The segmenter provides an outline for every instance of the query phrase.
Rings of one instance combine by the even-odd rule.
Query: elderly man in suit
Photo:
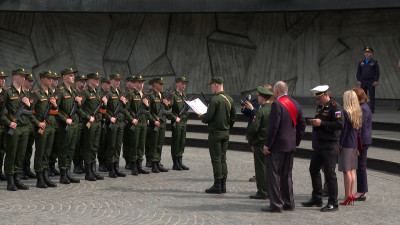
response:
[[[282,81],[278,81],[274,86],[274,93],[276,100],[272,103],[269,121],[269,126],[266,140],[264,148],[264,153],[266,156],[266,168],[267,190],[270,201],[270,206],[262,209],[262,211],[271,212],[282,212],[282,210],[288,210],[292,211],[295,207],[293,195],[292,178],[293,158],[294,152],[302,139],[306,125],[302,110],[299,103],[287,95],[288,91],[288,87],[286,83]]]

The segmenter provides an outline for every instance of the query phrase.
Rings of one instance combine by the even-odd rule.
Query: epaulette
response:
[[[40,91],[41,90],[39,88],[33,91],[31,92],[36,93]]]
[[[59,90],[63,90],[64,88],[64,86],[60,86],[59,89]]]

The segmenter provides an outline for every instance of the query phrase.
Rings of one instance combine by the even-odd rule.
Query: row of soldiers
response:
[[[149,80],[149,90],[146,94],[143,89],[145,79],[141,76],[129,76],[125,79],[126,91],[120,90],[121,76],[114,73],[105,78],[98,73],[91,73],[79,76],[74,68],[66,68],[61,71],[61,77],[50,71],[41,71],[39,88],[31,91],[35,78],[22,68],[12,71],[12,83],[9,88],[4,88],[6,75],[1,71],[0,78],[0,124],[1,163],[4,157],[4,175],[0,170],[0,179],[7,179],[7,190],[15,191],[19,189],[26,190],[30,188],[20,180],[30,177],[37,179],[36,187],[43,188],[58,186],[49,178],[53,174],[60,175],[60,183],[65,184],[81,182],[71,174],[71,166],[73,162],[75,173],[85,173],[85,180],[93,181],[105,179],[96,171],[96,157],[99,162],[99,171],[108,172],[109,177],[114,178],[127,176],[119,168],[121,149],[126,162],[126,168],[132,171],[132,175],[149,174],[141,165],[145,154],[147,163],[153,173],[169,172],[161,163],[162,146],[164,142],[167,119],[173,123],[171,153],[174,170],[190,170],[182,162],[186,136],[187,107],[185,104],[186,96],[183,92],[188,81],[185,77],[176,77],[176,91],[163,93],[164,81],[161,76]],[[35,142],[34,166],[35,174],[30,171],[30,164]],[[54,168],[58,158],[59,171]],[[60,77],[63,81],[61,85],[57,85]]]

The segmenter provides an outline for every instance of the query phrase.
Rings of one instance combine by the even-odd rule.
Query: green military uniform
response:
[[[205,191],[208,193],[224,193],[224,184],[226,180],[228,172],[226,161],[226,155],[229,139],[229,131],[236,120],[236,112],[232,98],[222,91],[222,92],[217,93],[210,99],[208,109],[206,113],[200,117],[203,123],[207,123],[209,132],[208,140],[209,146],[209,150],[212,163],[215,182],[213,187]],[[223,79],[219,77],[213,77],[210,84],[223,84]]]
[[[150,114],[149,119],[150,123],[149,128],[151,133],[150,136],[150,159],[152,163],[152,172],[158,173],[159,171],[164,172],[168,172],[168,170],[162,167],[160,164],[162,152],[162,147],[164,143],[166,126],[166,121],[167,117],[164,113],[161,118],[157,117],[160,110],[162,104],[165,104],[161,101],[166,98],[162,92],[158,93],[155,91],[149,96],[150,100]],[[164,83],[163,78],[156,78],[152,81],[155,83]],[[158,129],[154,128],[156,127],[155,122],[160,121],[160,125]],[[169,106],[165,106],[165,110],[169,110],[170,108]]]
[[[107,130],[105,125],[105,118],[103,118],[103,119],[101,122],[102,129],[101,130],[101,134],[99,146],[97,156],[99,163],[99,171],[104,172],[108,172],[108,170],[106,166],[107,160],[106,154],[107,142]],[[100,91],[101,96],[106,96],[108,92],[108,91],[105,90],[101,88]],[[101,79],[101,83],[110,81],[109,77],[108,76]]]
[[[173,170],[188,170],[189,168],[185,166],[182,162],[182,157],[184,152],[186,137],[186,123],[188,118],[188,114],[186,113],[183,115],[179,115],[182,110],[187,107],[185,102],[186,98],[186,94],[175,91],[171,93],[170,102],[170,107],[172,108],[171,113],[171,123],[173,124],[172,129],[172,137],[171,154],[173,161]],[[175,82],[188,82],[188,80],[184,77],[177,77]],[[176,118],[179,117],[181,122],[176,123]]]
[[[7,134],[5,138],[6,152],[4,167],[4,171],[7,178],[7,189],[14,191],[18,189],[29,189],[29,187],[24,185],[20,180],[19,176],[22,172],[22,168],[28,140],[30,119],[31,115],[25,114],[21,115],[21,121],[16,121],[15,115],[22,101],[23,97],[30,97],[22,90],[22,86],[17,90],[13,84],[0,98],[0,112],[1,124],[8,126],[13,122],[18,123],[13,135]],[[24,69],[17,69],[12,72],[13,75],[25,75],[27,74]],[[31,109],[25,106],[25,109],[29,110]],[[5,109],[9,112],[5,113],[4,109]],[[8,128],[7,131],[12,128]]]
[[[267,198],[266,175],[265,156],[263,152],[263,148],[265,143],[268,129],[269,120],[269,116],[271,109],[272,103],[264,103],[260,108],[256,110],[252,123],[248,130],[247,135],[250,144],[254,149],[254,158],[255,170],[256,178],[257,192],[256,196],[260,198]],[[259,95],[270,96],[274,95],[269,90],[261,86],[257,88]]]
[[[146,163],[146,167],[151,167],[150,154],[150,149],[151,137],[152,131],[148,128],[147,129],[145,145],[145,151]],[[149,98],[150,94],[153,92],[151,88],[148,93],[145,93],[146,98],[150,99]],[[155,79],[150,79],[148,83],[149,85],[153,85],[153,80]]]
[[[103,179],[105,178],[96,173],[94,169],[96,162],[96,156],[97,150],[99,146],[99,142],[101,133],[101,121],[105,113],[105,108],[103,105],[97,114],[94,114],[95,109],[102,103],[102,97],[101,92],[89,86],[82,93],[83,98],[82,103],[82,118],[85,125],[83,129],[84,148],[84,152],[85,170],[86,174],[85,179],[90,181],[94,181]],[[99,79],[102,77],[97,73],[91,73],[87,75],[87,79]],[[89,121],[92,116],[96,119],[91,124]]]
[[[50,173],[49,171],[50,176],[59,175],[60,175],[59,171],[56,169],[55,164],[57,161],[59,150],[61,148],[59,145],[64,137],[62,135],[62,129],[64,129],[60,126],[60,122],[59,120],[55,120],[57,121],[50,126],[54,127],[55,133],[54,140],[53,144],[49,161]],[[60,78],[61,77],[56,74],[58,73],[53,73],[51,77],[51,79],[56,80]],[[58,88],[57,88],[52,91],[57,92],[58,90]]]
[[[0,180],[6,180],[5,176],[3,172],[3,165],[6,148],[5,147],[5,137],[6,133],[5,130],[7,130],[5,125],[1,123],[0,124]],[[2,99],[2,97],[6,90],[8,90],[3,87],[0,87],[0,99]],[[8,76],[3,73],[5,72],[0,72],[0,78],[4,79]],[[1,116],[1,112],[0,114]]]

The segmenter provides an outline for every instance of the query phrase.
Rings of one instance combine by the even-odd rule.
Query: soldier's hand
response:
[[[122,95],[120,99],[123,103],[124,104],[125,104],[129,101],[123,96]]]
[[[164,105],[168,106],[169,105],[169,101],[167,99],[163,99],[163,101],[161,101],[165,104]]]
[[[57,105],[56,101],[54,97],[50,97],[49,101],[52,105],[53,107],[57,107]]]
[[[158,127],[160,127],[160,122],[159,121],[155,121],[154,125]]]
[[[133,119],[132,123],[136,126],[138,122],[138,120],[137,119]]]
[[[198,114],[198,118],[202,118],[200,117],[204,114],[199,113],[201,114]]]
[[[245,106],[247,108],[250,110],[253,110],[254,108],[252,104],[248,101],[246,101]]]
[[[80,106],[82,101],[82,97],[78,96],[77,97],[76,95],[75,100],[78,104]]]
[[[268,148],[264,146],[263,148],[263,152],[265,155],[269,155],[271,153]]]
[[[11,122],[9,126],[10,128],[15,129],[16,129],[17,125],[15,122]]]
[[[92,116],[91,115],[89,122],[92,123],[95,121],[95,118]]]
[[[379,86],[378,81],[374,81],[373,86],[378,86],[378,84]]]
[[[104,106],[107,106],[108,99],[104,96],[103,95],[102,99]]]
[[[251,149],[253,153],[254,151],[254,146],[251,146]]]
[[[151,124],[150,123],[148,119],[147,121],[147,125]]]
[[[317,119],[319,118],[315,119],[310,119],[310,124],[314,127],[319,127],[321,124],[321,119]]]
[[[110,123],[115,123],[116,122],[116,118],[115,117],[111,117],[110,121],[112,122]]]
[[[67,119],[66,122],[67,125],[71,125],[72,123],[72,119]]]
[[[148,99],[144,98],[142,101],[145,106],[148,107],[149,107],[149,103]]]
[[[46,123],[44,122],[40,122],[38,125],[38,127],[44,130],[46,126]]]
[[[176,119],[176,123],[179,123],[181,119],[178,117]]]
[[[357,81],[357,83],[360,87],[361,86],[361,82],[359,81]]]
[[[29,108],[30,106],[30,102],[28,98],[27,97],[23,97],[21,101]]]

